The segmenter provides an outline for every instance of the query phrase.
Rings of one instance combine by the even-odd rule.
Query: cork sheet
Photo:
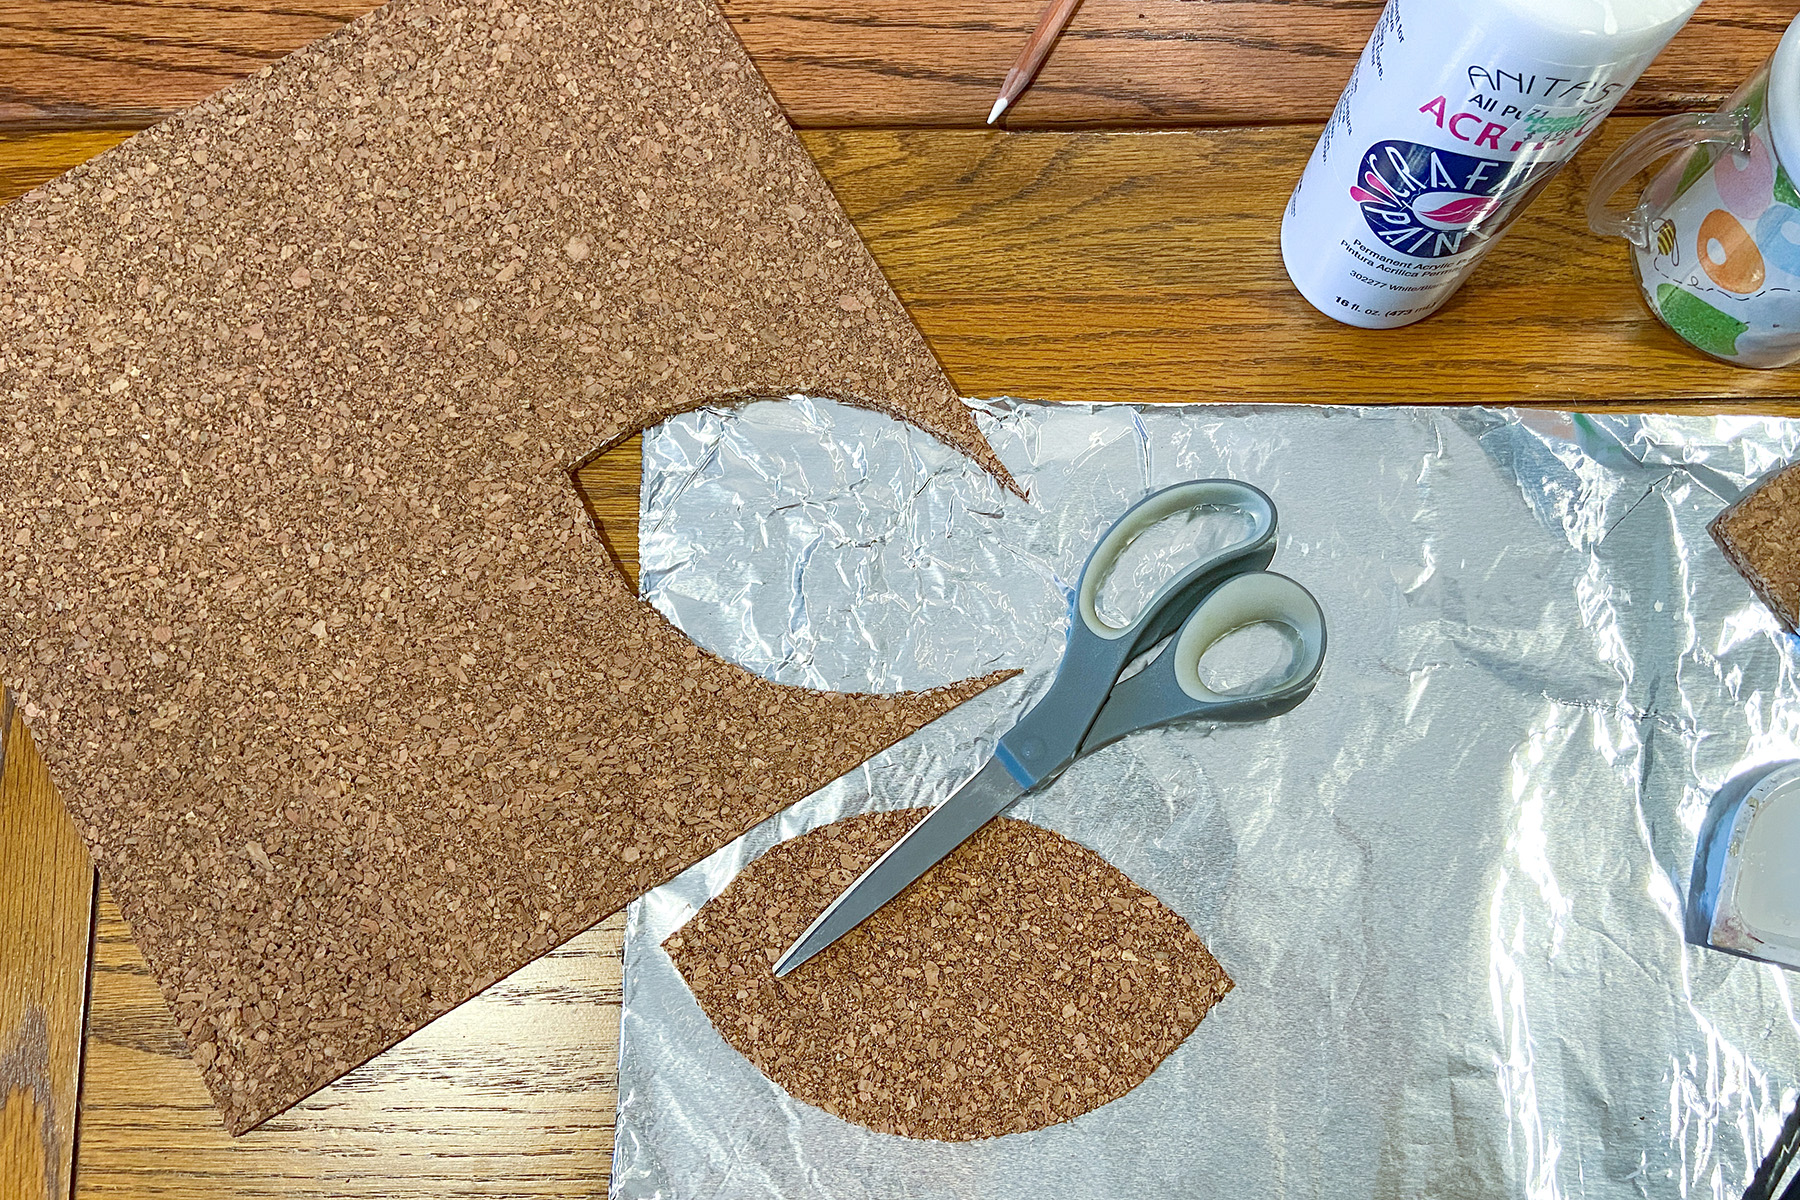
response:
[[[774,686],[701,654],[632,594],[591,527],[566,473],[582,457],[671,412],[727,397],[804,391],[842,397],[915,421],[992,470],[997,463],[721,18],[706,0],[400,0],[0,212],[0,594],[0,677],[12,687],[233,1131],[251,1127],[968,696],[986,680],[898,699],[825,695]]]
[[[1800,557],[1793,551],[1800,542],[1800,462],[1767,474],[1709,524],[1708,529],[1720,549],[1789,633],[1800,631]]]
[[[760,857],[663,944],[719,1033],[789,1094],[832,1114],[885,1133],[944,1141],[967,1141],[1033,1130],[1073,1118],[1128,1093],[1185,1039],[1233,983],[1185,921],[1095,853],[1052,831],[1006,817],[991,822],[888,905],[813,960],[778,980],[769,967],[827,903],[929,810],[915,809],[857,815],[778,845]]]

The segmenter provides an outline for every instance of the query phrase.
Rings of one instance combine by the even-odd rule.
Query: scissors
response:
[[[1312,693],[1327,646],[1324,614],[1314,597],[1297,582],[1266,570],[1274,555],[1277,514],[1272,500],[1259,489],[1234,479],[1188,481],[1150,494],[1122,515],[1091,551],[1072,599],[1069,634],[1057,673],[1047,693],[1000,741],[988,764],[887,850],[825,909],[776,962],[774,975],[785,975],[842,937],[1017,800],[1054,780],[1075,761],[1134,732],[1188,719],[1230,722],[1260,721],[1288,712]],[[1147,530],[1176,514],[1219,508],[1236,509],[1251,518],[1252,529],[1233,543],[1191,562],[1157,592],[1133,619],[1115,626],[1097,611],[1099,592],[1130,545]],[[1202,680],[1198,664],[1207,650],[1234,632],[1259,623],[1276,626],[1286,634],[1292,653],[1281,671],[1238,690],[1215,691]],[[1167,638],[1166,644],[1144,670],[1120,680],[1126,666]]]

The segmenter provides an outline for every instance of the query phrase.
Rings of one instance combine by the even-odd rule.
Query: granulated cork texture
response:
[[[1708,528],[1716,543],[1790,633],[1800,632],[1800,462],[1766,475],[1756,486],[1715,518]]]
[[[583,457],[672,412],[725,398],[803,391],[875,406],[920,424],[992,469],[997,463],[719,15],[705,0],[400,0],[0,212],[0,662],[234,1132],[280,1110],[992,682],[895,699],[825,695],[774,686],[702,654],[631,593],[586,518],[567,473]]]
[[[726,1040],[794,1098],[880,1132],[945,1141],[965,1141],[1037,1129],[1078,1116],[1129,1092],[1184,1040],[1233,983],[1183,920],[1105,861],[1072,841],[1028,823],[1001,818],[987,826],[850,934],[781,980],[770,966],[825,905],[928,810],[917,809],[851,818],[775,847],[751,865],[664,944],[703,1008]]]

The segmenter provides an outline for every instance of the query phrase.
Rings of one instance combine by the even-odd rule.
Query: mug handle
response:
[[[1649,244],[1648,212],[1652,206],[1648,198],[1641,199],[1634,209],[1622,214],[1607,205],[1631,179],[1669,154],[1708,144],[1727,145],[1740,154],[1749,151],[1752,123],[1747,109],[1726,112],[1677,114],[1653,122],[1620,146],[1597,172],[1590,190],[1587,212],[1589,228],[1598,235],[1623,237],[1642,249]]]

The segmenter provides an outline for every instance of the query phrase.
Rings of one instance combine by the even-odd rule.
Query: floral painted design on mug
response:
[[[1714,209],[1702,220],[1696,237],[1696,248],[1699,259],[1709,278],[1718,286],[1739,295],[1750,295],[1761,289],[1766,279],[1764,260],[1755,239],[1733,215],[1721,209]]]
[[[1730,359],[1741,353],[1738,340],[1749,328],[1745,323],[1723,312],[1691,293],[1671,284],[1664,283],[1657,286],[1655,309],[1660,317],[1674,331],[1697,348],[1716,357]]]
[[[1755,239],[1768,265],[1774,269],[1790,276],[1800,277],[1800,211],[1786,203],[1778,203],[1770,207],[1763,215],[1756,228]]]
[[[1713,169],[1714,181],[1719,197],[1731,213],[1745,221],[1753,221],[1760,217],[1771,204],[1775,180],[1775,163],[1767,143],[1760,137],[1751,135],[1746,153],[1727,153],[1720,155]]]

